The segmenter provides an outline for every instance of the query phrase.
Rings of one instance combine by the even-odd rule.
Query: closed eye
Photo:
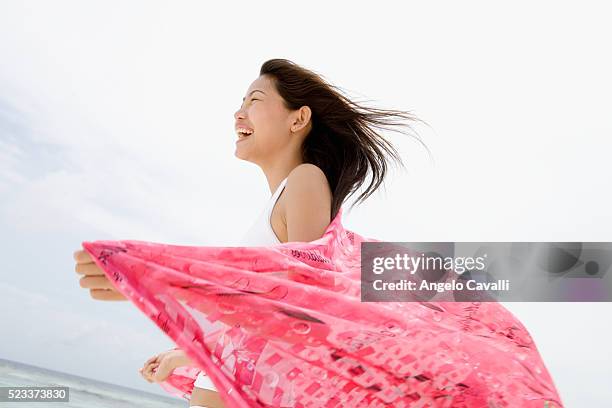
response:
[[[250,100],[251,102],[256,100],[260,100],[256,98],[251,98]],[[241,105],[241,108],[244,104],[244,102],[243,100],[243,105]]]

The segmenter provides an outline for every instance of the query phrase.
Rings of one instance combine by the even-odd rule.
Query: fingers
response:
[[[161,360],[158,367],[153,376],[153,380],[156,382],[162,382],[166,380],[166,379],[175,368],[172,362],[172,358],[166,358]]]
[[[150,365],[146,371],[146,375],[147,381],[149,381],[151,383],[155,382],[155,370],[157,370],[159,366],[159,363],[155,363],[155,364]]]
[[[76,262],[75,267],[76,274],[84,275],[79,282],[81,287],[90,289],[90,295],[93,299],[105,301],[124,301],[128,299],[117,290],[108,279],[104,273],[93,261],[92,257],[85,250],[77,250],[72,254]]]
[[[111,283],[106,276],[86,276],[79,279],[79,283],[82,288],[99,289],[107,289],[114,290],[114,286]]]
[[[84,250],[78,250],[73,253],[73,256],[74,260],[78,263],[89,263],[93,262],[93,260],[89,254],[89,253]]]
[[[147,360],[144,364],[144,366],[146,366],[151,363],[155,362],[159,359],[159,355],[155,355]]]
[[[153,368],[155,368],[159,365],[159,361],[161,354],[159,354],[150,358],[144,363],[143,367],[139,369],[140,372],[143,377],[149,382],[153,382],[153,371],[152,373]]]
[[[151,383],[154,382],[154,376],[153,369],[157,368],[159,364],[160,363],[153,363],[146,365],[142,368],[138,369],[145,380]]]
[[[88,275],[104,275],[104,273],[96,264],[92,262],[93,263],[79,263],[75,264],[75,271],[77,274]]]
[[[127,300],[127,298],[120,293],[114,290],[104,289],[90,289],[90,294],[93,299],[105,301],[112,301]]]
[[[156,366],[160,365],[156,363],[155,364],[151,364],[147,366],[143,369],[143,375],[146,381],[153,383],[153,378],[154,372],[153,374],[153,369],[158,367]]]

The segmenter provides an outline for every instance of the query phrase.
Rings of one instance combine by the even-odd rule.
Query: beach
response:
[[[8,386],[21,387],[61,386],[69,387],[69,402],[0,402],[1,407],[17,407],[21,408],[32,407],[41,408],[45,407],[96,408],[133,408],[137,407],[158,408],[171,408],[188,407],[188,401],[170,397],[165,397],[129,388],[50,370],[9,360],[0,359],[0,386],[4,387]]]

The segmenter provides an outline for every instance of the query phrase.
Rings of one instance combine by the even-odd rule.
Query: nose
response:
[[[243,110],[242,106],[235,112],[234,117],[236,120],[240,119],[244,119],[245,116]]]

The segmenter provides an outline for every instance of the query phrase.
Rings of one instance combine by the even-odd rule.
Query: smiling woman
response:
[[[260,69],[260,75],[249,86],[239,110],[234,114],[236,131],[239,138],[236,142],[235,157],[257,164],[268,177],[268,185],[272,184],[269,175],[275,167],[285,168],[284,173],[302,163],[309,163],[319,168],[325,176],[333,194],[330,218],[334,217],[343,202],[365,184],[369,172],[372,179],[356,202],[362,202],[381,185],[387,170],[389,158],[403,166],[401,158],[393,146],[374,129],[386,128],[404,133],[401,128],[411,129],[410,122],[422,121],[406,111],[380,109],[363,106],[351,100],[341,92],[340,88],[325,82],[321,76],[287,60],[274,59],[265,62]],[[276,177],[277,181],[283,177]]]
[[[374,129],[407,125],[414,119],[408,112],[370,108],[354,103],[317,74],[285,59],[266,60],[234,115],[237,139],[235,157],[255,163],[264,172],[271,195],[261,214],[238,247],[182,246],[130,240],[82,242],[94,266],[80,267],[91,278],[84,287],[110,291],[104,296],[121,296],[130,300],[177,343],[176,358],[165,363],[149,359],[147,371],[167,391],[190,400],[192,406],[217,404],[219,396],[227,407],[318,407],[497,406],[540,407],[549,402],[561,405],[553,384],[527,331],[499,304],[437,306],[426,302],[389,302],[385,305],[360,301],[360,254],[362,242],[379,242],[345,229],[341,224],[342,204],[371,178],[357,202],[365,200],[380,186],[387,172],[389,158],[402,162],[394,147]],[[507,328],[512,336],[502,335]]]

